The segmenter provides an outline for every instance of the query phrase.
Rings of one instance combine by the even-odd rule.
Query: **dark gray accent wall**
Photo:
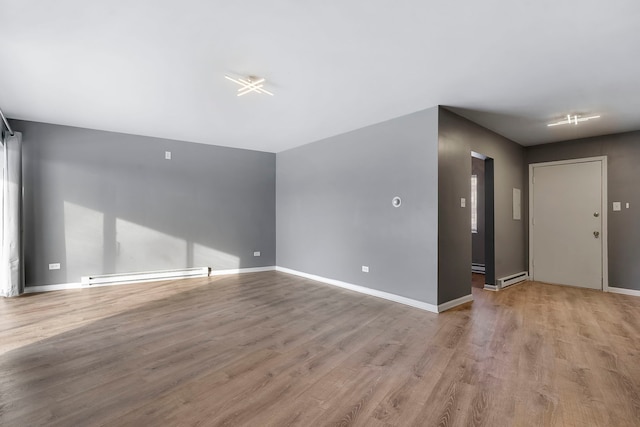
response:
[[[640,264],[637,257],[640,252],[640,192],[638,188],[640,181],[640,131],[589,138],[565,142],[526,147],[526,164],[599,156],[607,156],[608,172],[608,241],[609,275],[609,286],[636,290],[640,290]],[[613,200],[623,202],[622,211],[613,212],[612,207]],[[624,208],[628,201],[630,209]],[[524,199],[528,201],[528,196]]]
[[[485,189],[485,160],[477,158],[472,158],[472,175],[477,175],[477,232],[472,234],[472,262],[475,264],[485,264],[485,258]]]
[[[12,127],[23,133],[26,282],[27,286],[78,282],[83,275],[103,274],[207,266],[217,270],[275,265],[275,154],[23,121],[12,121]],[[49,263],[61,263],[61,270],[48,270]],[[172,160],[165,160],[165,151],[171,151]],[[253,257],[253,251],[261,251],[261,257]]]
[[[470,228],[470,194],[471,150],[493,158],[494,188],[495,277],[499,278],[511,274],[526,270],[526,258],[525,221],[512,219],[512,200],[513,188],[525,189],[526,175],[524,164],[524,148],[516,143],[474,123],[446,109],[441,107],[439,117],[439,136],[438,189],[439,209],[438,216],[439,244],[439,259],[438,300],[439,304],[470,294],[471,237]],[[460,206],[461,197],[467,200],[465,209]]]
[[[437,136],[437,107],[289,150],[277,154],[277,262],[279,266],[387,292],[433,304],[437,304],[437,171],[438,165]],[[402,207],[394,208],[390,202],[395,195],[402,198]],[[362,265],[369,266],[369,274],[361,271]]]

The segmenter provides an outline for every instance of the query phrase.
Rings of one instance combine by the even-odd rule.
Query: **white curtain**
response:
[[[21,134],[17,132],[12,136],[6,133],[3,143],[3,154],[2,207],[2,225],[0,271],[0,295],[7,297],[20,295],[24,289],[24,278],[22,264],[22,229],[22,210],[22,161]]]

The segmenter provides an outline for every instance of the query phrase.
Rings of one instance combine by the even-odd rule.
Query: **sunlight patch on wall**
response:
[[[202,245],[194,243],[193,248],[193,262],[194,266],[205,266],[210,267],[214,270],[233,269],[237,269],[240,265],[240,261],[239,257]]]
[[[104,253],[104,213],[64,201],[64,221],[66,256],[66,261],[65,265],[68,282],[79,282],[81,276],[91,273],[103,271]]]
[[[122,219],[116,218],[116,273],[136,272],[162,270],[187,267],[187,241]]]

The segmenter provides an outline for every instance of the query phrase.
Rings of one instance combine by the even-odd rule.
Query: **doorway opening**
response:
[[[471,151],[471,174],[470,178],[471,198],[470,220],[472,238],[471,239],[471,284],[473,288],[495,288],[495,254],[494,231],[494,164],[493,159],[483,154]]]

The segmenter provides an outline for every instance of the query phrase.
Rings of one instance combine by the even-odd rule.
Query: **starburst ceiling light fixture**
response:
[[[600,115],[596,115],[587,117],[583,117],[578,115],[567,115],[567,118],[563,120],[556,122],[547,124],[548,127],[570,124],[578,125],[578,123],[583,122],[594,119],[600,118]]]
[[[265,82],[265,78],[259,78],[255,76],[248,76],[246,79],[242,78],[235,78],[225,75],[225,78],[241,86],[238,90],[237,96],[242,96],[252,92],[273,96],[273,93],[263,88]]]

